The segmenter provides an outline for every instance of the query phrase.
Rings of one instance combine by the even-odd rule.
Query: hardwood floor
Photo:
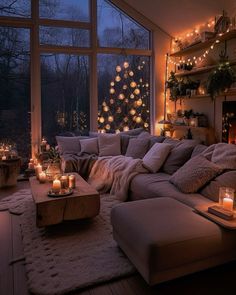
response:
[[[78,295],[167,295],[171,294],[192,295],[209,295],[211,294],[218,295],[225,294],[223,295],[234,294],[236,274],[236,263],[229,263],[229,264],[191,275],[152,287],[148,286],[141,276],[138,274],[125,278],[117,280],[91,288],[72,293]],[[6,212],[0,212],[0,295],[30,295],[27,289],[25,267],[24,268],[23,252],[19,225],[19,216],[13,215]],[[15,192],[20,189],[29,188],[28,182],[19,182],[16,188],[0,189],[0,199]]]

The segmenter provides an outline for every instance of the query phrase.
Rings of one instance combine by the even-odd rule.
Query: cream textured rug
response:
[[[100,215],[91,220],[77,222],[70,222],[46,228],[38,229],[35,225],[35,210],[31,195],[29,190],[22,190],[11,196],[6,198],[0,202],[0,210],[9,210],[12,214],[21,214],[21,228],[25,260],[25,265],[27,274],[29,290],[35,294],[63,294],[81,288],[131,274],[135,272],[134,268],[118,247],[112,236],[112,228],[110,222],[110,214],[111,208],[119,202],[109,195],[101,195],[101,208]]]

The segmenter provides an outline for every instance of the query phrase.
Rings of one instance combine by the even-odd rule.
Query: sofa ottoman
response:
[[[112,209],[111,216],[111,221],[113,228],[113,235],[118,244],[147,282],[151,285],[175,278],[236,259],[236,232],[225,230],[219,226],[205,218],[193,212],[193,209],[171,198],[165,197],[124,203],[118,205]]]

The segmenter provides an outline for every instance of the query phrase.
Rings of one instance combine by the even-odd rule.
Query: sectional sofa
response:
[[[143,163],[147,162],[150,166],[146,173],[137,174],[130,182],[128,200],[133,202],[125,202],[118,205],[112,210],[111,216],[114,238],[118,244],[145,279],[151,285],[224,263],[236,259],[236,231],[227,229],[196,213],[195,207],[201,205],[209,205],[218,201],[219,189],[223,185],[236,189],[236,145],[215,144],[208,147],[193,140],[177,140],[145,134],[140,131],[135,134],[121,134],[121,151],[123,155],[143,158]],[[85,143],[81,145],[82,152],[75,154],[75,150],[67,152],[60,142],[61,138],[57,138],[62,155],[64,169],[77,171],[83,173],[91,168],[99,153],[99,147],[90,146],[89,154],[84,149]],[[149,151],[168,146],[169,152],[157,172],[153,167],[150,159],[154,161],[156,155]],[[91,134],[89,138],[80,138],[81,142],[85,139],[95,142],[96,134]],[[150,157],[145,158],[148,153]]]

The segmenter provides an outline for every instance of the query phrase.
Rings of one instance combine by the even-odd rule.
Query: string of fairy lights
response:
[[[215,36],[214,40],[210,43],[209,47],[198,55],[194,55],[193,57],[189,57],[185,58],[179,57],[180,58],[177,62],[175,57],[168,56],[168,64],[171,64],[175,66],[181,66],[181,64],[192,65],[194,66],[202,62],[207,57],[210,52],[214,50],[217,44],[221,43],[224,39],[222,38],[225,34],[229,33],[232,28],[232,23],[229,28],[223,33],[219,33]],[[196,28],[191,33],[187,33],[184,37],[180,38],[175,38],[173,41],[173,45],[179,42],[185,38],[187,39],[191,38],[195,38],[200,35],[200,30]],[[215,20],[213,20],[207,23],[207,27],[209,28],[215,25]],[[179,50],[174,50],[173,54],[174,53]],[[191,42],[190,45],[188,46],[191,46]]]

